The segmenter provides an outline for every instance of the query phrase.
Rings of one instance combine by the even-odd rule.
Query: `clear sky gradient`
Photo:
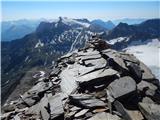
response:
[[[159,12],[160,2],[156,1],[152,2],[146,1],[141,2],[137,1],[133,2],[125,1],[121,2],[111,1],[107,2],[103,1],[99,2],[83,2],[85,1],[79,2],[72,2],[74,1],[66,2],[54,2],[46,1],[36,2],[30,1],[31,2],[22,1],[24,2],[16,1],[10,1],[4,2],[3,0],[2,5],[2,20],[4,21],[22,19],[37,19],[41,18],[52,19],[56,18],[60,16],[72,18],[87,18],[91,20],[94,19],[98,19],[109,20],[127,18],[155,18],[159,17],[160,13]]]

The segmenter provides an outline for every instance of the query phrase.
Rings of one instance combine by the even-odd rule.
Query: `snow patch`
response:
[[[113,45],[118,42],[127,41],[130,39],[127,37],[117,37],[119,38],[112,39],[108,41],[107,42],[112,45]]]
[[[44,71],[39,71],[38,73],[33,76],[33,78],[35,78],[44,77],[45,73]]]
[[[42,47],[44,46],[44,43],[43,43],[39,40],[37,44],[36,43],[35,48]]]
[[[79,33],[76,37],[76,38],[72,44],[69,52],[73,51],[73,49],[77,41],[77,40],[81,34],[82,31],[80,32]]]
[[[30,58],[29,57],[28,55],[25,59],[25,62],[28,62],[26,61]]]
[[[89,27],[91,25],[88,23],[81,22],[68,18],[63,18],[62,21],[64,24],[71,25],[78,24],[84,27]]]

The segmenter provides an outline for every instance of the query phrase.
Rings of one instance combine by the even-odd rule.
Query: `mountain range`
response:
[[[121,23],[116,26],[109,24],[113,27],[111,28],[104,27],[103,23],[104,24],[108,24],[112,22],[104,23],[98,20],[90,22],[86,19],[73,19],[58,17],[60,18],[51,22],[47,21],[42,22],[37,26],[35,30],[21,38],[10,41],[2,41],[1,46],[2,44],[2,97],[2,103],[6,102],[5,101],[12,92],[15,97],[17,92],[16,90],[17,84],[20,84],[20,88],[22,89],[27,79],[23,78],[27,72],[33,70],[32,72],[36,72],[32,69],[48,69],[48,66],[52,65],[60,56],[66,53],[71,52],[76,49],[79,49],[83,47],[88,39],[95,34],[103,38],[107,41],[120,37],[125,37],[130,39],[126,41],[131,41],[139,39],[148,40],[146,39],[158,38],[160,37],[159,28],[160,19],[154,19],[148,20],[140,24],[136,25],[129,25],[125,23]],[[126,40],[121,43],[117,43],[111,46],[117,49],[125,48],[120,46],[122,45],[124,46]],[[26,90],[31,86],[32,85],[28,83],[28,88],[27,88],[25,84]],[[29,77],[33,79],[32,73]],[[23,80],[23,85],[22,82],[22,78]]]
[[[34,20],[20,19],[22,20],[8,21],[4,21],[1,23],[2,27],[2,34],[1,32],[2,36],[2,41],[9,41],[21,38],[30,33],[34,32],[38,26],[41,22],[55,22],[59,20],[57,19],[40,19]],[[71,19],[74,20],[78,22],[84,22],[90,24],[94,24],[95,27],[97,25],[96,29],[98,27],[99,27],[110,30],[111,29],[115,26],[111,21],[105,22],[101,20],[96,20],[90,21],[86,19]],[[66,17],[63,18],[67,19]],[[105,24],[102,24],[103,23]]]
[[[40,23],[41,22],[45,21],[46,22],[56,21],[59,19],[46,19],[42,18],[42,19],[33,20],[23,19],[11,21],[2,21],[1,23],[2,27],[1,32],[2,30],[1,36],[2,34],[1,40],[4,41],[9,41],[21,38],[30,33],[34,32]],[[95,28],[101,27],[98,29],[102,28],[110,30],[112,29],[121,22],[123,23],[127,23],[128,25],[139,24],[143,22],[148,19],[139,19],[123,18],[125,19],[121,19],[111,20],[106,21],[99,19],[97,19],[90,21],[86,19],[73,19],[80,22],[84,21],[90,24],[94,24],[94,26],[97,25],[97,27]]]

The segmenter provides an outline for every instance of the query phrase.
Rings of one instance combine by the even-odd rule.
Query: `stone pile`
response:
[[[25,95],[20,95],[19,99],[8,104],[4,105],[2,109],[4,113],[0,116],[2,120],[11,120],[9,119],[18,120],[70,120],[146,120],[160,120],[160,89],[159,82],[151,72],[147,66],[145,65],[134,56],[123,52],[119,52],[109,48],[111,47],[107,43],[100,39],[95,36],[93,39],[87,42],[85,47],[67,54],[58,59],[58,60],[49,76],[40,78],[35,84],[35,86],[24,94]]]

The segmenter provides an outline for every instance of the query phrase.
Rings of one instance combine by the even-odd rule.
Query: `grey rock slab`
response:
[[[139,83],[141,81],[142,77],[142,72],[140,67],[136,64],[132,63],[128,63],[127,66],[129,69],[131,75],[136,81],[136,83]]]
[[[117,76],[115,75],[119,73],[118,72],[110,68],[106,69],[102,69],[92,72],[88,74],[86,74],[82,76],[78,77],[76,81],[80,83],[84,82],[88,82],[96,79],[106,77],[107,78],[108,77]]]
[[[95,67],[95,69],[98,69],[106,67],[107,63],[107,61],[103,58],[99,58],[101,59],[88,60],[84,62],[86,66],[87,65],[91,65]]]
[[[16,120],[21,120],[21,119],[18,115],[17,113],[16,117],[15,115],[13,119]]]
[[[157,91],[157,86],[156,86],[153,84],[149,82],[143,80],[138,84],[137,85],[138,90],[143,91],[143,89],[148,88],[155,91],[156,89]]]
[[[70,52],[60,57],[60,59],[68,58],[72,56],[72,54],[77,53],[75,52]]]
[[[50,82],[40,82],[38,83],[30,89],[27,93],[29,94],[33,94],[43,92],[51,88],[49,87],[52,87],[52,83]]]
[[[76,60],[87,61],[87,60],[91,60],[96,59],[94,60],[99,59],[101,58],[101,54],[95,54],[91,55],[93,54],[89,55],[90,54],[86,55],[76,57]]]
[[[85,61],[85,66],[81,65],[77,66],[78,68],[78,72],[79,76],[83,76],[83,75],[96,71],[100,69],[105,69],[106,65],[107,65],[107,61],[105,59],[101,58],[99,59],[89,60]]]
[[[87,108],[101,107],[105,107],[106,105],[104,102],[99,99],[98,99],[91,95],[85,94],[73,94],[69,96],[71,103],[73,103],[73,104]]]
[[[108,89],[108,90],[112,97],[113,96],[114,98],[118,98],[131,93],[135,91],[136,91],[136,84],[135,79],[134,81],[131,77],[127,76],[124,76],[126,77],[122,77],[118,79],[117,79],[109,84]]]
[[[75,118],[85,115],[89,110],[90,109],[84,109],[80,111],[74,115]]]
[[[62,116],[63,118],[64,110],[62,105],[62,101],[61,94],[57,94],[53,96],[48,98],[49,103],[50,105],[50,109],[51,119],[53,119],[59,116]]]
[[[86,56],[89,55],[87,56],[91,55],[89,56],[100,54],[100,52],[96,50],[91,49],[87,49],[85,52],[83,51],[78,52],[78,56]]]
[[[154,104],[154,102],[151,98],[147,97],[145,97],[142,99],[142,103],[147,103]]]
[[[109,113],[101,112],[102,113],[98,113],[96,114],[92,117],[86,120],[121,120],[121,118],[116,115],[113,115]]]
[[[108,50],[102,51],[102,54],[107,56],[108,57],[113,59],[114,61],[115,63],[116,61],[116,64],[120,65],[118,66],[126,70],[128,70],[128,69],[125,64],[123,59],[119,57],[120,55],[117,51],[109,49]],[[110,64],[110,66],[115,66],[112,64]]]
[[[49,110],[50,112],[50,108],[47,96],[45,95],[41,100],[39,104],[40,114],[43,120],[49,120],[50,118],[50,114]]]
[[[50,76],[56,76],[61,72],[61,68],[57,68],[59,67],[55,68],[54,68],[50,74]]]
[[[72,111],[70,112],[66,115],[64,116],[67,118],[69,118],[73,116],[73,114],[74,116],[77,111]]]
[[[140,62],[140,67],[143,72],[142,73],[142,79],[145,80],[150,80],[155,79],[155,75],[153,75],[151,71],[144,63]]]
[[[116,110],[120,113],[124,120],[132,120],[132,119],[128,112],[120,102],[116,100],[117,101],[114,101],[113,105],[115,106]]]
[[[127,111],[129,114],[132,120],[144,120],[144,118],[141,112],[137,110],[127,110]]]
[[[82,108],[78,107],[75,106],[71,108],[70,111],[76,111],[81,109]]]
[[[2,108],[3,111],[6,112],[10,112],[15,110],[15,105],[6,104],[8,105],[4,105]]]
[[[95,66],[88,67],[80,65],[77,65],[78,69],[77,67],[77,73],[75,73],[79,76],[81,76],[89,73],[95,70]]]
[[[40,104],[41,108],[40,108],[42,116],[42,118],[46,119],[51,118],[49,119],[54,119],[60,116],[63,116],[64,112],[61,99],[61,94],[56,94],[56,95],[48,97],[47,95],[44,96],[39,104]]]
[[[28,115],[34,115],[32,114],[37,115],[41,114],[40,113],[40,104],[36,104],[30,107],[29,108],[25,113],[26,115],[30,114]]]
[[[76,82],[77,77],[75,76],[78,76],[78,69],[75,65],[75,68],[72,64],[71,68],[72,67],[71,69],[70,66],[69,66],[61,72],[59,76],[60,76],[61,81],[60,85],[62,92],[63,92],[69,95],[70,94],[75,90],[76,90],[78,86]]]
[[[52,85],[51,82],[45,83],[47,82],[39,82],[34,86],[27,92],[26,92],[21,96],[20,96],[23,102],[25,102],[28,106],[32,106],[33,105],[38,101],[40,100],[39,96],[37,95],[40,94],[50,89]]]
[[[120,54],[120,56],[119,57],[126,61],[128,61],[139,64],[139,60],[132,54],[128,54],[123,52],[119,52]]]
[[[147,120],[160,120],[160,105],[155,104],[143,103],[139,103],[139,106],[140,110]]]

